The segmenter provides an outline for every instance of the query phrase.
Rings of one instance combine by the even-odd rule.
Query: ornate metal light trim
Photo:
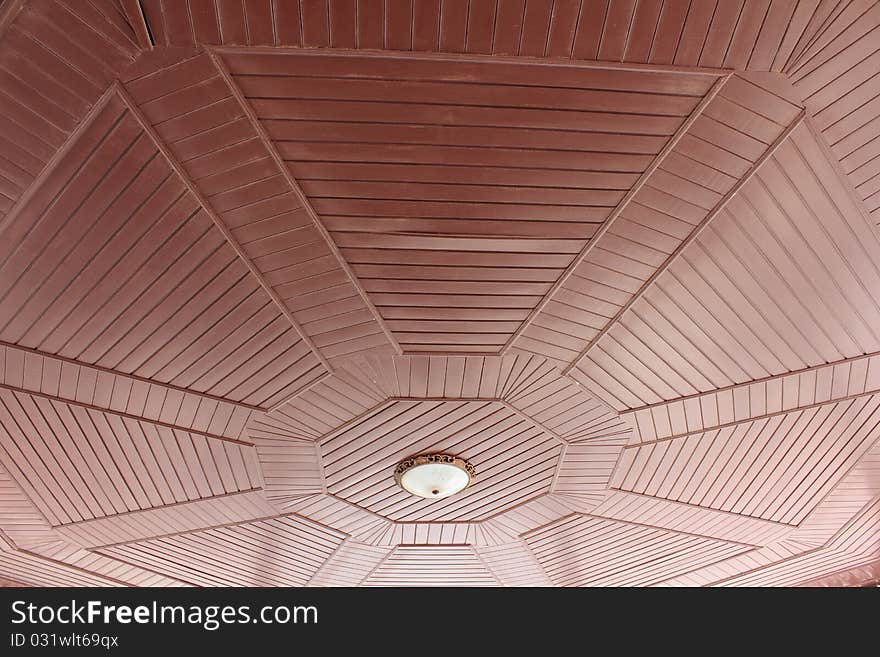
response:
[[[411,494],[429,499],[439,499],[453,495],[468,487],[474,480],[476,472],[472,464],[463,458],[448,453],[432,453],[410,457],[398,463],[394,471],[394,479],[396,484]]]

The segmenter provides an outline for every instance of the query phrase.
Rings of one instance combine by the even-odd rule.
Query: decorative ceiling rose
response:
[[[450,454],[434,453],[410,457],[400,462],[395,468],[394,477],[396,484],[413,495],[429,499],[440,499],[454,495],[470,485],[475,477],[475,469],[467,460]]]

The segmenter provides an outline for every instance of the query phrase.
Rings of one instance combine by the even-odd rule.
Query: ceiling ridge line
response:
[[[500,404],[512,412],[523,420],[528,422],[538,429],[544,432],[564,446],[570,443],[560,435],[547,427],[541,422],[533,418],[529,415],[514,406],[504,398],[497,400]],[[561,456],[557,466],[557,469],[561,463]]]
[[[296,514],[288,513],[279,513],[274,515],[260,516],[226,523],[206,525],[189,529],[150,535],[107,544],[95,545],[81,548],[91,552],[95,552],[114,559],[119,559],[115,556],[103,554],[101,551],[107,549],[155,540],[187,535],[201,532],[234,527],[281,518],[289,517]]]
[[[697,399],[707,398],[716,394],[779,380],[789,377],[794,377],[840,366],[847,365],[863,360],[880,357],[880,350],[852,357],[799,369],[726,386],[710,390],[637,407],[630,408],[620,412],[621,417],[627,417],[642,411],[648,411],[681,402]]]
[[[363,586],[376,571],[386,563],[393,554],[397,551],[400,546],[396,545],[388,548],[386,554],[371,568],[367,574],[358,581],[357,586],[359,587]],[[372,546],[381,548],[386,546]]]
[[[472,544],[466,544],[467,547],[474,556],[496,583],[500,587],[507,587],[507,586],[496,573],[494,569],[490,567],[478,550],[476,545],[471,543]]]
[[[261,487],[256,487],[244,490],[228,492],[195,499],[153,506],[143,509],[137,509],[119,512],[111,514],[64,523],[56,525],[50,525],[53,529],[73,527],[98,521],[127,516],[158,510],[163,510],[184,505],[197,503],[259,492],[265,490]]]
[[[577,512],[577,515],[584,517],[602,520],[607,520],[635,526],[688,536],[726,542],[732,544],[752,548],[759,548],[764,546],[758,544],[745,542],[728,538],[722,538],[715,536],[661,526],[645,522],[640,522],[600,515],[590,512]]]
[[[498,352],[502,356],[507,354],[525,331],[545,308],[594,248],[599,240],[608,232],[617,219],[625,209],[690,129],[706,108],[715,98],[733,74],[732,72],[717,80],[686,119],[682,123],[645,170],[571,262]],[[568,368],[562,371],[564,375],[568,373]]]
[[[851,401],[865,397],[870,397],[878,395],[879,389],[866,391],[796,407],[758,415],[728,422],[708,425],[702,428],[642,442],[625,445],[623,449],[635,449],[645,446],[682,438],[711,431],[733,427],[748,423],[755,422],[780,416],[823,407],[834,404]]]
[[[620,493],[626,495],[633,495],[649,499],[657,502],[674,506],[679,505],[685,506],[695,510],[732,516],[739,519],[761,523],[777,525],[781,529],[786,529],[790,530],[790,534],[779,540],[788,539],[790,536],[800,525],[786,523],[779,521],[748,515],[727,510],[704,506],[690,502],[681,501],[649,494],[626,490],[618,487],[611,487],[607,489],[613,493]],[[598,509],[610,499],[606,498],[600,505],[596,507]],[[612,516],[601,516],[610,518]]]
[[[122,8],[126,20],[133,32],[137,41],[142,50],[150,50],[154,49],[156,45],[150,31],[140,0],[121,0]]]
[[[799,582],[792,586],[800,586],[823,587],[830,586],[837,587],[852,586],[854,578],[858,587],[880,585],[880,560],[872,560],[863,564],[846,567],[829,574],[823,575]],[[821,582],[829,582],[825,585]],[[855,571],[862,571],[861,574]]]
[[[381,50],[363,50],[355,48],[309,48],[292,45],[273,46],[220,44],[202,46],[219,53],[239,54],[246,53],[284,55],[292,52],[310,56],[341,57],[356,56],[374,59],[393,59],[469,63],[485,63],[530,66],[539,65],[549,67],[654,73],[669,73],[701,76],[724,77],[734,73],[733,69],[726,68],[629,62],[602,61],[559,57],[537,57],[521,55],[502,55],[498,54]]]
[[[824,18],[817,24],[813,25],[819,8],[819,3],[814,9],[808,22],[805,26],[804,31],[795,46],[782,72],[791,79],[791,74],[808,60],[801,60],[825,34],[828,29],[834,24],[842,13],[848,8],[849,3],[842,5],[839,1]],[[806,34],[807,30],[812,24],[814,32],[808,36]],[[834,40],[835,35],[823,48]]]
[[[123,418],[185,432],[202,437],[236,444],[247,447],[255,447],[254,443],[240,439],[213,433],[199,429],[191,428],[157,419],[152,419],[147,417],[96,405],[76,400],[68,399],[40,391],[30,390],[4,383],[0,383],[0,390],[9,390],[15,393],[19,393],[50,400],[77,407],[95,411]]]
[[[56,535],[44,542],[53,542],[59,540],[63,540],[63,536],[59,534],[43,512],[17,480],[5,465],[0,464],[0,475],[5,473],[11,483],[30,507],[30,511],[34,513],[43,521],[45,530],[49,533]],[[21,546],[9,536],[8,531],[0,526],[0,536],[17,549],[25,549]],[[38,543],[29,547],[33,547],[42,543]]]
[[[182,578],[177,573],[171,574],[165,574],[147,567],[140,563],[135,563],[119,555],[115,555],[107,554],[101,551],[105,546],[92,548],[84,548],[89,552],[103,558],[111,559],[115,561],[130,567],[142,569],[172,580],[190,588],[201,588],[204,586]],[[113,545],[105,547],[114,547]]]
[[[549,495],[555,492],[562,469],[562,465],[566,458],[569,445],[568,443],[563,443],[561,449],[548,490]],[[618,460],[620,456],[618,453]],[[622,453],[622,449],[619,451]]]
[[[90,369],[113,376],[123,378],[172,391],[179,392],[209,400],[255,411],[267,412],[266,408],[194,390],[168,383],[162,382],[145,377],[86,362],[24,346],[0,340],[0,347],[19,351],[45,359],[52,359],[77,367]],[[22,387],[21,391],[33,392],[29,389]]]
[[[87,111],[74,128],[66,137],[64,141],[23,192],[4,217],[0,218],[0,235],[9,227],[35,195],[43,186],[46,181],[79,140],[80,136],[89,128],[96,117],[105,109],[109,102],[115,95],[114,87],[112,83]]]
[[[737,578],[745,577],[759,572],[817,552],[828,549],[824,547],[817,547],[772,561],[763,565],[757,566],[720,579],[714,580],[702,585],[704,587],[715,587]],[[735,559],[744,555],[735,555],[693,570],[668,578],[664,581],[681,577],[713,565],[729,560]],[[762,548],[756,548],[756,550],[771,548],[769,545]]]
[[[831,496],[835,494],[843,483],[849,477],[861,466],[863,466],[866,458],[870,453],[880,445],[880,439],[877,440],[842,474],[835,485],[817,502],[806,516],[801,521],[798,526],[799,530],[810,521],[810,519],[822,510],[824,505]],[[877,499],[877,494],[867,502],[855,513],[846,519],[846,521],[830,534],[828,540],[835,536],[840,529],[850,523],[862,510],[866,506]],[[793,532],[795,534],[792,538],[805,541],[807,539],[798,539],[797,532]]]
[[[795,118],[749,169],[709,212],[701,221],[651,275],[582,350],[579,354],[563,371],[563,375],[569,375],[599,342],[634,305],[663,273],[667,271],[680,254],[698,238],[716,216],[720,213],[739,191],[757,172],[762,166],[805,120],[806,112],[803,108]]]
[[[347,545],[352,538],[352,536],[347,534],[346,536],[326,558],[322,561],[320,565],[302,586],[309,587],[331,560],[341,551],[343,547]]]
[[[16,551],[38,559],[63,566],[90,576],[95,577],[115,583],[125,587],[134,587],[134,584],[113,577],[89,570],[84,567],[62,561],[33,551],[29,549],[17,549]],[[113,558],[106,555],[100,555],[106,558]],[[70,541],[63,541],[69,545]],[[78,546],[81,549],[86,549]]]
[[[822,547],[827,547],[830,549],[837,550],[847,554],[859,554],[859,552],[849,552],[848,550],[832,546],[832,543],[842,535],[842,533],[854,525],[866,511],[876,504],[880,499],[880,493],[877,493],[864,504],[842,525],[823,543]],[[834,488],[836,489],[839,486],[840,482]]]
[[[269,285],[264,276],[256,267],[210,203],[198,188],[145,116],[123,85],[117,79],[111,86],[144,131],[154,143],[169,165],[234,251],[239,259],[245,266],[274,304],[291,325],[304,343],[317,358],[325,369],[332,373],[334,369],[327,359],[310,338],[274,289]]]
[[[57,548],[69,548],[117,563],[122,563],[138,570],[157,576],[180,583],[185,583],[178,578],[168,575],[146,566],[124,562],[117,558],[98,553],[89,548],[78,545],[72,541],[61,538],[58,540],[20,549],[51,561],[63,564],[72,568],[78,568],[97,576],[121,582],[126,586],[140,586],[102,573],[96,570],[92,570],[66,560],[45,554],[42,550]]]
[[[214,47],[204,46],[205,51],[255,131],[259,139],[290,188],[294,193],[341,268],[390,344],[398,355],[403,355],[403,350],[348,263],[345,259],[305,193],[284,162],[262,124],[221,58],[217,54]],[[328,363],[328,369],[333,370]]]
[[[276,411],[303,394],[311,390],[318,385],[324,382],[334,375],[335,371],[324,371],[319,377],[298,389],[280,401],[268,408],[261,408],[257,410],[270,414]]]

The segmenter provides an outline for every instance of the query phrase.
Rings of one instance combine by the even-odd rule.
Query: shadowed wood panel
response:
[[[162,507],[69,524],[58,527],[58,532],[74,543],[89,548],[139,541],[147,538],[184,533],[205,528],[239,523],[274,516],[278,513],[267,501],[261,491],[249,491]]]
[[[106,548],[99,553],[136,565],[159,567],[168,574],[188,583],[201,586],[301,586],[306,584],[343,541],[345,534],[297,517],[282,517],[273,519],[227,527],[223,527]]]
[[[362,584],[369,586],[497,586],[498,582],[470,546],[400,546],[393,551],[371,574]]]
[[[189,193],[134,118],[114,96],[92,122],[7,230],[0,251],[0,337],[4,341],[144,378],[255,405],[270,404],[289,395],[321,373],[315,358],[276,308]]]
[[[687,89],[636,71],[581,70],[576,78],[570,69],[471,63],[466,79],[428,62],[305,54],[255,54],[239,51],[224,53],[235,80],[387,324],[405,350],[497,352],[624,195],[715,80],[703,75]],[[500,311],[487,317],[486,308]]]
[[[524,540],[554,584],[561,586],[644,586],[657,583],[676,574],[744,552],[752,548],[741,544],[611,520],[573,515],[562,519],[542,529],[529,533]]]
[[[713,217],[718,208],[799,114],[798,106],[742,76],[731,76],[684,132],[609,223],[605,232],[590,245],[521,331],[515,337],[511,346],[545,355],[562,365],[582,363],[595,353],[604,354],[622,329],[615,325],[644,292],[658,274],[665,269],[691,236]]]
[[[28,192],[31,186],[115,77],[131,63],[136,51],[132,31],[125,21],[114,18],[114,9],[106,5],[65,0],[38,0],[25,3],[7,3],[11,12],[14,4],[22,4],[20,11],[4,29],[0,43],[0,228],[18,212],[13,210]]]
[[[496,402],[400,401],[383,408],[342,431],[321,441],[322,464],[328,491],[352,503],[394,520],[411,521],[451,521],[478,520],[510,505],[548,491],[561,450],[560,443],[528,421]],[[475,482],[460,495],[439,500],[417,499],[397,487],[392,478],[393,466],[408,455],[435,451],[448,451],[481,464]]]
[[[799,524],[875,442],[880,421],[880,398],[872,396],[797,411],[730,427],[625,449],[611,483],[615,488],[794,525]]]
[[[4,466],[54,526],[256,488],[262,484],[253,448],[230,442],[211,439],[204,436],[0,388],[0,432],[3,438],[0,456]]]
[[[696,65],[781,70],[801,42],[814,34],[812,17],[818,3],[787,0],[703,0],[692,3],[669,0],[602,0],[593,3],[574,0],[493,0],[470,2],[459,0],[425,0],[418,2],[376,2],[372,0],[325,0],[275,3],[224,1],[213,3],[191,0],[172,10],[161,0],[141,0],[145,16],[156,41],[162,45],[211,44],[287,46],[380,49],[405,51],[508,55],[692,66]]]
[[[575,370],[588,382],[602,381],[591,388],[615,407],[636,407],[875,352],[880,348],[880,268],[880,243],[865,215],[861,213],[807,127],[800,125],[702,233],[679,256]]]
[[[204,198],[230,232],[239,247],[321,353],[330,360],[373,348],[391,349],[389,341],[321,231],[258,132],[221,73],[207,54],[200,54],[130,79],[125,87]]]

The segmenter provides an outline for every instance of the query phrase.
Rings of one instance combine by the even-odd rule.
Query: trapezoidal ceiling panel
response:
[[[223,49],[220,54],[275,147],[388,326],[405,352],[498,352],[635,183],[717,80],[717,75],[491,63],[460,63],[453,67],[444,61],[282,51],[258,53]]]

